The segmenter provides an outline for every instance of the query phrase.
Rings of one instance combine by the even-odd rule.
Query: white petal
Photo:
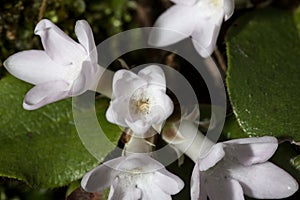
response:
[[[227,20],[233,15],[234,11],[234,0],[224,0],[224,12],[225,16],[224,20],[226,21]]]
[[[222,143],[218,143],[214,145],[213,145],[209,152],[203,157],[199,159],[198,163],[200,171],[205,171],[214,166],[225,156],[225,153],[223,148],[223,144]]]
[[[147,82],[134,73],[128,70],[120,70],[116,72],[113,78],[113,96],[116,97],[125,96],[129,96],[129,97],[138,89],[146,85],[148,83]]]
[[[86,57],[87,54],[85,53],[84,48],[73,40],[54,24],[50,21],[46,19],[42,19],[36,26],[35,30],[35,34],[40,36],[44,48],[46,52],[54,61],[64,65],[68,65],[76,60],[80,58]]]
[[[158,133],[161,133],[161,131],[163,127],[164,123],[159,123],[157,124],[153,124],[152,126],[154,130]]]
[[[147,117],[147,121],[150,125],[164,123],[164,122],[168,117],[169,116],[171,115],[165,111],[161,105],[155,105],[151,107],[150,112]]]
[[[130,171],[134,169],[143,169],[143,171],[144,173],[149,172],[153,172],[164,168],[164,166],[160,163],[149,156],[142,154],[137,153],[135,154],[130,154],[130,155],[126,157],[126,160],[122,162],[122,163],[118,168],[118,169],[126,171]]]
[[[208,179],[206,185],[206,189],[210,200],[244,200],[243,190],[241,186],[237,181],[228,179],[229,180],[212,179]]]
[[[81,71],[80,71],[78,76],[74,81],[72,87],[70,91],[73,97],[81,94],[89,89],[94,85],[97,84],[98,79],[94,76],[97,74],[97,71],[94,71],[97,69],[97,65],[93,64],[89,61],[84,61],[82,64],[82,66]]]
[[[258,164],[246,167],[241,166],[231,170],[231,177],[239,181],[243,189],[245,194],[251,197],[262,199],[278,199],[285,198],[292,195],[298,190],[298,185],[297,181],[286,172],[280,168],[269,162],[265,162],[267,163]]]
[[[109,195],[108,200],[134,200],[141,199],[142,195],[142,191],[138,188],[134,187],[130,187],[122,185],[121,180],[120,181],[118,177],[113,181],[113,183],[110,188],[110,192]]]
[[[92,62],[95,63],[99,62],[96,60],[98,59],[97,55],[97,51],[94,39],[92,30],[90,26],[87,21],[83,20],[79,20],[76,22],[75,29],[75,33],[77,37],[79,42],[85,49],[88,55],[92,58]]]
[[[108,200],[113,200],[115,194],[116,197],[115,192],[116,190],[118,193],[118,189],[119,179],[117,176],[113,181],[110,187],[108,198]]]
[[[174,5],[162,14],[157,20],[154,25],[154,27],[151,31],[149,38],[148,43],[153,46],[166,46],[177,42],[185,38],[189,37],[194,29],[196,22],[195,13],[199,12],[196,7],[192,7],[180,5]]]
[[[196,163],[194,168],[193,171],[191,179],[191,189],[190,187],[191,195],[191,200],[207,200],[208,194],[207,196],[206,185],[206,180],[204,176],[201,176],[201,174],[199,170],[198,164]]]
[[[166,92],[166,80],[164,72],[159,66],[153,65],[151,65],[143,69],[138,72],[138,76],[147,81],[148,84],[151,84],[152,89],[154,87],[157,89],[163,91],[161,92]]]
[[[128,188],[125,192],[125,196],[121,199],[119,200],[137,200],[142,199],[142,193],[141,189],[137,188],[135,188],[128,190]]]
[[[190,186],[191,185],[190,189],[191,193],[191,200],[198,200],[200,196],[200,171],[197,163],[196,163],[193,170],[191,178],[191,182]]]
[[[126,97],[120,97],[111,101],[109,106],[106,112],[106,119],[110,122],[124,127],[128,127],[127,123],[126,123],[125,119],[129,112],[129,99]]]
[[[192,34],[193,43],[195,48],[199,54],[203,57],[209,57],[215,49],[216,43],[219,33],[223,17],[222,13],[218,13],[217,15],[208,20],[204,18],[198,20],[198,22],[195,29]]]
[[[250,165],[258,163],[262,163],[265,162],[271,158],[275,152],[278,146],[278,143],[276,138],[274,137],[270,137],[266,136],[268,137],[254,138],[248,138],[228,141],[224,143],[225,147],[225,152],[229,155],[238,159],[239,162],[245,165]]]
[[[4,61],[4,65],[7,70],[13,75],[18,78],[22,80],[35,85],[40,83],[63,79],[65,72],[66,67],[52,61],[48,55],[44,51],[36,50],[27,50],[29,51],[24,51],[14,54]]]
[[[141,188],[143,192],[143,198],[141,199],[146,200],[172,200],[171,196],[167,194],[158,187],[157,185],[153,184],[154,185],[150,185],[152,186],[147,188],[145,187]]]
[[[155,174],[153,178],[153,182],[160,187],[161,191],[162,190],[167,194],[173,195],[176,194],[182,190],[184,186],[184,183],[180,178],[169,172],[165,169],[160,169],[159,171],[155,172]]]
[[[178,4],[187,5],[192,6],[190,5],[196,4],[194,3],[198,0],[169,0],[172,1],[174,3]]]
[[[148,123],[142,120],[131,121],[127,119],[125,119],[125,121],[128,126],[134,133],[134,134],[141,135],[145,134],[151,126],[151,123]]]
[[[52,82],[48,82],[40,84],[39,84],[34,87],[26,94],[24,99],[23,104],[24,109],[29,110],[33,110],[41,107],[46,105],[66,98],[70,96],[69,93],[68,89],[69,87],[68,83],[67,83],[63,81],[50,81]]]
[[[120,158],[113,159],[109,161],[108,161],[85,174],[81,182],[81,187],[85,190],[89,192],[93,192],[102,191],[107,188],[112,184],[113,184],[113,180],[115,179],[116,175],[120,173],[117,169],[121,162],[125,160],[125,157],[118,157]]]
[[[270,136],[265,136],[261,137],[255,137],[245,138],[235,139],[224,142],[222,143],[227,144],[247,144],[264,143],[278,143],[278,139],[277,141],[276,137]]]
[[[120,184],[121,180],[120,181],[119,177],[116,177],[113,181],[113,182],[110,188],[110,192],[109,195],[108,200],[123,200],[125,195],[125,192]]]
[[[173,113],[174,107],[173,101],[171,100],[169,96],[164,93],[163,93],[158,90],[154,90],[151,95],[153,95],[155,98],[155,102],[151,102],[150,113],[152,120],[151,122],[154,124],[158,124],[163,122],[163,120],[165,120]]]

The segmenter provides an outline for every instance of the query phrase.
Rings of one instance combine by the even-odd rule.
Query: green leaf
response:
[[[296,10],[295,8],[294,14],[294,18],[296,26],[298,30],[299,36],[300,34],[300,5]]]
[[[227,86],[230,99],[235,115],[242,129],[249,135],[255,136],[272,135],[278,137],[293,137],[295,140],[300,141],[300,88],[299,90],[300,81],[299,77],[300,71],[300,43],[297,30],[294,23],[292,14],[287,11],[272,9],[263,9],[247,13],[238,19],[229,30],[226,40],[227,46],[228,61]]]
[[[25,181],[29,186],[47,188],[65,185],[71,182],[79,179],[89,170],[96,166],[99,162],[86,150],[78,136],[73,119],[71,99],[64,100],[44,107],[34,111],[25,111],[22,107],[23,96],[32,86],[21,81],[11,76],[7,76],[0,80],[0,128],[0,175]],[[100,123],[105,123],[107,136],[115,145],[120,135],[120,128],[109,124],[103,120],[105,120],[104,114],[109,102],[106,98],[96,101],[97,114],[99,115],[98,119]],[[98,153],[105,157],[112,149],[108,148]]]
[[[238,123],[234,115],[229,115],[231,116],[227,117],[222,131],[222,135],[227,139],[232,139],[245,138],[250,136],[244,132]]]

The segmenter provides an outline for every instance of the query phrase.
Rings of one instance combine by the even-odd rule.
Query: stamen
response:
[[[141,99],[136,102],[136,107],[138,111],[142,113],[146,113],[149,114],[150,106],[149,98],[147,99]]]

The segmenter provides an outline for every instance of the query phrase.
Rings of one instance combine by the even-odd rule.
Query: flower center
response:
[[[220,5],[220,0],[212,0],[212,4],[216,7],[218,7],[219,3]]]
[[[141,99],[137,101],[136,105],[136,109],[140,112],[145,114],[149,114],[150,105],[149,101],[149,97],[148,99]]]
[[[222,0],[202,0],[197,3],[198,7],[202,9],[200,10],[204,12],[208,14],[206,15],[211,15],[212,13],[219,12],[219,9],[223,6],[222,4]]]
[[[150,93],[152,92],[146,87],[142,87],[144,88],[140,88],[134,92],[130,99],[129,103],[130,113],[133,115],[131,116],[135,116],[139,118],[142,117],[146,117],[149,113],[150,115],[152,104],[153,106],[153,98]]]

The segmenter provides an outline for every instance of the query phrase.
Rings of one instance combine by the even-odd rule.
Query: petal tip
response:
[[[34,110],[38,108],[40,107],[36,107],[33,105],[31,105],[25,102],[25,99],[23,102],[23,108],[26,110]]]
[[[37,35],[39,35],[39,32],[42,30],[50,28],[53,24],[53,22],[48,19],[41,19],[43,20],[39,21],[35,28],[34,33]]]

